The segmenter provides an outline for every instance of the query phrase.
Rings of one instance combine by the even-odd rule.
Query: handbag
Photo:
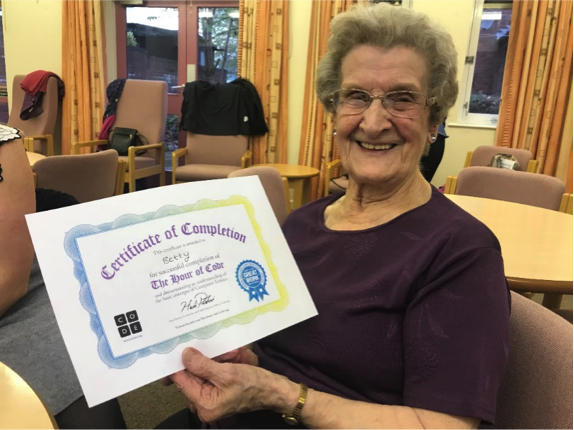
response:
[[[494,167],[506,169],[519,170],[521,168],[520,164],[515,157],[509,154],[497,153],[491,160],[488,167]]]
[[[119,156],[127,156],[129,147],[134,146],[140,146],[143,144],[140,137],[144,137],[140,135],[136,129],[119,127],[117,127],[112,130],[111,137],[109,143],[109,148],[117,151]],[[136,155],[142,155],[147,151],[143,150],[141,151],[136,151]]]

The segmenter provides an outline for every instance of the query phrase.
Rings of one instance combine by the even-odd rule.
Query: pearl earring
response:
[[[431,142],[433,142],[434,143],[436,139],[436,136],[432,135],[431,136]]]
[[[337,131],[335,129],[333,132],[333,136],[336,136],[337,135]]]

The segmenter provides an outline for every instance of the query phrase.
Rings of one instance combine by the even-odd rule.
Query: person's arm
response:
[[[35,201],[33,179],[30,166],[21,139],[4,143],[0,147],[0,164],[3,170],[1,175],[3,179],[0,183],[0,316],[4,313],[11,305],[26,293],[33,259],[33,246],[29,234],[24,215],[35,211]]]
[[[284,377],[260,368],[243,364],[217,363],[202,355],[199,351],[189,348],[184,351],[183,360],[186,369],[171,376],[178,388],[191,403],[201,420],[205,422],[212,422],[233,414],[257,410],[269,409],[281,414],[290,414],[297,404],[300,391],[300,385]],[[477,428],[479,419],[455,416],[427,410],[401,406],[381,405],[349,400],[310,389],[301,416],[301,422],[306,426],[312,428]]]

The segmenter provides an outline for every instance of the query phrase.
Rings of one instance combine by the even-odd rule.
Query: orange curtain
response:
[[[287,97],[289,38],[289,0],[268,1],[262,0],[240,0],[239,40],[241,45],[238,54],[238,69],[241,77],[252,82],[256,88],[261,99],[269,132],[263,136],[252,136],[249,141],[253,156],[252,160],[253,164],[264,163],[287,163]]]
[[[314,167],[320,170],[319,177],[312,178],[310,198],[312,200],[322,196],[324,192],[323,187],[326,163],[338,158],[337,150],[333,143],[333,126],[332,115],[326,113],[322,104],[318,101],[315,91],[316,70],[320,58],[326,52],[330,21],[336,15],[347,10],[358,1],[354,0],[326,0],[313,2],[312,7],[307,63],[304,103],[303,122],[299,155],[299,164]]]
[[[66,95],[63,100],[62,125],[62,154],[71,154],[71,144],[77,142],[96,140],[102,119],[104,105],[103,40],[104,31],[102,15],[103,9],[101,1],[97,0],[71,0],[62,2],[63,29],[62,34],[62,76],[66,89]]]
[[[534,158],[540,161],[540,173],[561,177],[566,183],[568,167],[568,161],[560,157],[571,157],[572,137],[571,125],[567,126],[568,107],[572,90],[572,19],[573,5],[571,0],[542,0],[513,2],[512,22],[502,92],[502,101],[496,138],[497,146],[528,149],[533,153]],[[564,144],[570,147],[561,148]]]

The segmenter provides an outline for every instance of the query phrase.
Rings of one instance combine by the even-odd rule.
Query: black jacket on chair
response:
[[[200,80],[186,83],[183,93],[183,101],[181,109],[181,116],[180,129],[198,134],[213,135],[263,135],[268,132],[261,101],[258,93],[253,84],[247,80],[239,78],[229,83],[223,84],[213,84],[209,82]]]

